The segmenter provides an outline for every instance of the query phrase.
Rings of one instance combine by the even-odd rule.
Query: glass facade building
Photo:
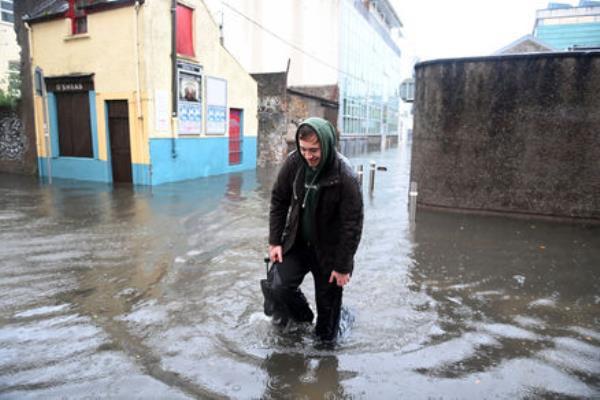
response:
[[[399,90],[402,79],[400,60],[401,51],[391,37],[389,27],[385,24],[384,16],[366,10],[362,0],[340,0],[341,21],[340,26],[340,75],[339,80],[340,98],[340,108],[338,125],[344,136],[397,135],[399,130],[398,124],[399,118],[400,95]],[[396,27],[400,27],[399,20]]]
[[[558,50],[596,49],[600,47],[600,2],[596,1],[588,1],[582,0],[577,7],[572,7],[566,4],[556,4],[550,3],[548,8],[537,12],[534,30],[534,36],[538,39]]]

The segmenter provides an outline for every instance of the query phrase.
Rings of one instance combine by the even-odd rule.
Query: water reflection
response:
[[[209,177],[201,179],[165,184],[150,188],[139,188],[135,190],[147,192],[153,214],[167,214],[173,216],[182,216],[209,212],[218,208],[223,199],[232,200],[242,200],[242,192],[249,192],[255,190],[257,185],[256,170]]]
[[[114,398],[442,398],[594,398],[600,393],[600,282],[600,233],[598,228],[418,211],[416,225],[409,225],[407,207],[409,148],[401,147],[353,157],[352,162],[366,164],[372,159],[389,170],[377,173],[374,196],[365,195],[365,228],[351,285],[345,291],[344,302],[356,319],[335,351],[316,348],[309,326],[277,330],[263,314],[259,280],[263,278],[270,192],[276,169],[266,169],[145,188],[56,181],[51,187],[20,177],[0,175],[0,344],[0,397],[79,398],[98,392]],[[312,280],[306,280],[305,295],[313,302]]]
[[[428,344],[434,346],[473,334],[488,336],[489,341],[476,347],[466,356],[454,362],[422,369],[422,373],[432,376],[457,378],[479,372],[492,370],[500,365],[522,359],[542,359],[544,363],[568,372],[578,379],[594,387],[599,385],[600,355],[598,329],[600,322],[599,302],[600,272],[594,265],[600,265],[600,230],[596,227],[523,221],[492,217],[482,217],[420,211],[417,216],[415,236],[415,267],[411,270],[412,291],[428,293],[432,300],[422,306],[420,310],[434,310],[438,315],[438,330]],[[565,376],[561,378],[564,388],[557,392],[566,396],[577,382]]]
[[[339,363],[336,356],[307,357],[303,354],[287,353],[273,353],[267,356],[261,367],[267,372],[268,376],[265,391],[261,398],[266,399],[342,399],[348,397],[341,383],[342,373],[338,371]],[[345,378],[350,378],[351,374]]]
[[[228,200],[233,201],[242,201],[246,199],[242,196],[243,174],[237,173],[228,175],[228,181],[225,196]]]

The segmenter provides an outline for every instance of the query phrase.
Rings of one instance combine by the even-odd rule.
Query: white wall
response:
[[[8,83],[9,61],[13,61],[20,62],[20,48],[17,43],[16,34],[14,30],[13,24],[0,21],[0,89],[6,91],[8,87]]]
[[[217,23],[223,22],[224,45],[242,65],[250,73],[285,71],[288,59],[291,59],[288,85],[321,85],[337,83],[339,63],[339,0],[326,1],[316,0],[227,0],[228,7],[219,0],[205,0]]]

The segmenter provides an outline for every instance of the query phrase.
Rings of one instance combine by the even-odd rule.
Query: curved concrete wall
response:
[[[418,205],[476,211],[511,213],[558,217],[579,218],[600,221],[600,52],[586,53],[553,53],[430,61],[416,65],[416,95],[411,180],[418,183]]]

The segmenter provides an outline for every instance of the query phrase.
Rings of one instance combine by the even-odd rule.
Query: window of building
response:
[[[193,32],[193,9],[182,5],[178,3],[176,12],[177,18],[177,26],[176,45],[177,53],[185,56],[194,57]]]
[[[20,61],[8,61],[8,93],[9,95],[17,98],[21,96],[21,84],[20,65]]]
[[[3,22],[14,23],[14,7],[13,0],[1,0],[0,5],[1,19]]]
[[[67,15],[71,20],[71,32],[73,35],[87,33],[87,15],[84,7],[86,3],[86,0],[69,0],[69,10]]]

